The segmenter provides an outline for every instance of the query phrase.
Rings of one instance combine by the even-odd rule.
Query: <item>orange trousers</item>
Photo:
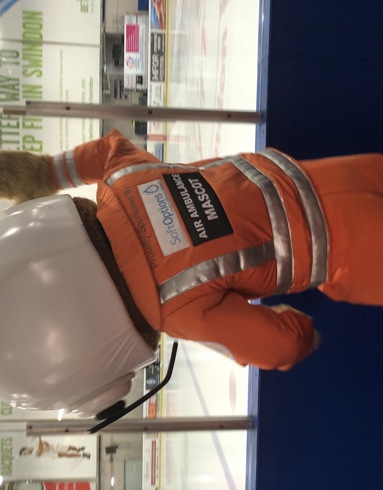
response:
[[[311,180],[321,202],[328,223],[329,243],[329,280],[319,288],[323,292],[334,300],[373,305],[383,305],[383,154],[365,154],[352,156],[337,157],[299,162],[302,167]]]

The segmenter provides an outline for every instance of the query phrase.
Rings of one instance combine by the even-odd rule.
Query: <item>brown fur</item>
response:
[[[12,200],[18,203],[45,196],[56,194],[57,190],[52,179],[49,161],[49,156],[32,154],[27,152],[0,150],[0,198]],[[74,202],[87,232],[95,248],[99,254],[116,286],[130,316],[137,330],[153,350],[157,348],[159,340],[159,332],[153,329],[142,316],[135,304],[125,281],[118,267],[113,254],[110,243],[101,225],[96,216],[97,206],[93,201],[82,198],[73,198]]]
[[[159,332],[151,328],[139,311],[135,304],[124,279],[117,265],[108,239],[101,225],[96,216],[97,206],[93,201],[82,198],[73,198],[86,230],[94,246],[99,254],[115,284],[135,326],[138,331],[146,341],[154,350],[157,348],[159,340]]]
[[[12,200],[18,203],[45,196],[57,193],[57,190],[52,179],[49,163],[49,157],[45,155],[37,155],[23,151],[1,150],[0,153],[0,198]]]

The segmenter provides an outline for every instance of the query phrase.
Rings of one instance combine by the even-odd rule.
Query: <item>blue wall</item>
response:
[[[375,490],[383,488],[383,309],[334,303],[317,291],[303,294],[269,299],[268,304],[286,302],[315,317],[317,329],[323,333],[322,349],[288,373],[261,372],[257,478],[257,490],[350,490]],[[263,44],[268,53],[267,110],[266,144],[280,149],[299,159],[359,152],[383,151],[383,2],[379,0],[270,0],[270,40]]]

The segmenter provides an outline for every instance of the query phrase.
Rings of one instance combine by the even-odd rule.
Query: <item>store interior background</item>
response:
[[[192,41],[178,45],[190,65],[183,65],[188,74],[207,72],[215,65],[206,57],[200,63],[202,31],[212,33],[218,24],[220,5],[226,6],[224,20],[235,41],[234,58],[241,61],[239,68],[227,69],[227,94],[244,94],[245,104],[238,104],[238,108],[254,109],[257,94],[261,95],[258,108],[267,112],[267,135],[263,124],[249,141],[252,150],[255,144],[274,146],[298,158],[306,158],[383,150],[381,115],[383,104],[383,31],[380,20],[383,14],[383,4],[376,0],[364,3],[341,0],[273,0],[264,2],[262,22],[270,21],[270,39],[258,47],[258,11],[253,2],[234,0],[212,2],[170,1],[170,10],[178,21],[190,26]],[[257,490],[347,488],[374,490],[383,486],[381,467],[383,429],[380,421],[383,405],[381,346],[383,342],[383,317],[381,309],[334,304],[313,291],[288,300],[290,304],[315,317],[325,342],[317,354],[289,373],[261,373],[257,467]],[[231,373],[231,365],[222,366],[203,351],[190,355],[187,346],[178,368],[182,379],[171,393],[176,399],[171,408],[192,408],[185,396],[193,396],[200,413],[216,414],[217,407],[201,402],[200,393],[219,401],[224,413],[233,413],[230,391],[234,378],[237,394],[235,408],[248,413],[247,381],[248,373]],[[194,443],[200,450],[201,442],[181,433],[169,446],[182,461],[171,461],[174,469],[170,481],[177,482],[175,488],[255,488],[255,482],[245,482],[247,454],[240,453],[239,464],[230,465],[230,450],[212,434],[206,434],[208,453],[201,452],[204,463],[201,468],[192,457]],[[203,152],[216,148],[217,131],[191,125],[189,141],[186,137],[184,148],[190,147],[192,159],[197,150],[192,141],[202,141]],[[120,450],[113,457],[119,485],[123,484],[125,472],[123,448],[136,460],[134,439],[122,437]],[[104,450],[115,443],[110,436],[102,436],[101,459],[101,488],[110,488],[111,457]],[[129,122],[117,121],[116,125],[137,142],[144,144],[142,137],[137,137]],[[195,100],[202,101],[199,82],[188,76],[194,82]],[[197,390],[195,380],[207,380],[206,390]],[[179,125],[173,135],[185,135],[185,125]],[[206,374],[216,367],[214,380],[209,383]],[[238,447],[246,446],[246,441],[238,435]],[[201,370],[196,373],[190,370],[190,361]],[[191,468],[196,470],[187,481],[185,476]],[[194,92],[183,87],[184,97]],[[226,141],[226,133],[220,133],[219,141]],[[257,83],[258,74],[262,75],[262,87]],[[220,453],[214,454],[218,446],[226,452]],[[109,35],[116,35],[115,24]],[[244,151],[242,146],[231,151]],[[288,301],[279,297],[274,301]],[[229,132],[237,137],[234,129]]]
[[[130,91],[125,93],[124,86],[124,21],[126,13],[136,12],[139,6],[137,0],[106,0],[104,3],[104,31],[102,34],[102,60],[103,66],[102,89],[102,94],[103,102],[112,105],[128,104],[131,105],[138,105],[143,94],[138,91]],[[105,120],[103,123],[103,134],[107,133],[112,128],[117,126],[130,140],[139,146],[143,146],[145,137],[137,135],[131,121],[127,120]],[[148,2],[141,2],[140,8],[148,8]],[[139,10],[143,13],[147,13],[147,10]]]
[[[258,38],[259,2],[252,0],[242,2],[217,0],[213,1],[169,0],[167,4],[167,37],[166,106],[211,109],[256,110],[257,96],[257,64],[248,62],[258,57]],[[232,490],[245,488],[249,479],[248,458],[249,438],[252,454],[255,454],[255,432],[250,439],[246,430],[241,432],[138,434],[103,434],[99,436],[98,465],[95,481],[100,489],[136,490],[161,488],[165,490],[216,488]],[[159,397],[128,415],[134,418],[145,416],[178,417],[247,416],[249,411],[256,412],[258,371],[237,365],[232,361],[206,347],[188,342],[181,342],[172,379]],[[193,122],[173,122],[162,125],[166,135],[163,152],[164,160],[174,163],[255,150],[256,125]],[[144,91],[124,90],[123,44],[125,14],[137,12],[138,7],[145,8],[145,3],[134,0],[105,0],[103,7],[104,20],[101,41],[100,101],[109,105],[135,105],[148,103]],[[164,337],[161,347],[161,369],[158,365],[148,371],[139,371],[126,403],[136,400],[144,393],[148,376],[157,377],[166,370],[172,344],[171,339]],[[143,127],[127,119],[107,119],[100,122],[100,134],[105,134],[115,126],[138,146],[147,148],[150,138]],[[79,195],[95,199],[95,185],[69,192],[74,196]],[[43,413],[45,419],[52,419],[57,414]],[[255,468],[255,457],[249,464]],[[249,397],[249,386],[254,396]],[[21,481],[17,490],[22,490]],[[72,416],[64,416],[65,421]]]
[[[167,31],[168,35],[167,84],[167,106],[174,107],[256,110],[258,65],[247,62],[258,57],[258,40],[259,2],[247,1],[239,7],[239,2],[196,2],[185,0],[173,0],[168,3]],[[249,381],[257,383],[257,373],[238,366],[203,347],[183,342],[176,364],[174,378],[162,394],[162,416],[187,416],[246,415],[249,409],[248,391]],[[245,489],[247,479],[247,433],[229,434],[163,434],[161,438],[162,462],[160,485],[162,489],[184,488],[189,489],[216,488]],[[224,155],[246,150],[253,151],[255,146],[256,125],[243,125],[175,122],[167,124],[164,160],[168,162],[186,162],[217,155]],[[124,14],[134,8],[134,0],[113,2],[108,0],[105,5],[105,48],[107,69],[111,86],[117,86],[123,81],[123,67],[115,67],[118,62],[112,55],[118,52],[116,45],[121,42]],[[135,461],[138,466],[142,456],[142,436],[135,436],[133,445],[130,436],[102,436],[102,444],[117,444],[120,448],[114,456],[114,473],[120,474],[125,461]],[[110,121],[104,121],[103,133],[115,126],[122,130],[137,146],[146,146],[146,137],[136,133],[130,121]],[[110,458],[104,456],[102,451],[101,471],[105,484],[110,481]],[[131,92],[123,102],[137,105],[142,94]],[[105,102],[118,105],[122,101],[114,96],[121,91],[103,95]],[[246,65],[246,76],[238,75]],[[166,359],[169,354],[169,347],[164,349]],[[252,410],[257,405],[255,393]],[[169,338],[165,346],[171,345]]]

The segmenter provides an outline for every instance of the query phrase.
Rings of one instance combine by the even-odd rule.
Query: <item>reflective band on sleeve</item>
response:
[[[214,280],[233,274],[251,269],[261,265],[271,260],[275,259],[274,245],[271,241],[264,244],[233,252],[199,263],[177,274],[159,285],[159,292],[161,304],[166,302],[189,290]]]
[[[70,177],[75,186],[80,186],[85,184],[83,180],[79,177],[75,163],[74,156],[74,152],[75,151],[71,150],[66,152],[65,156],[67,168]]]
[[[310,182],[302,170],[288,157],[272,149],[267,149],[260,153],[269,159],[288,175],[294,183],[300,195],[311,234],[312,248],[312,265],[310,282],[309,287],[313,288],[321,284],[326,281],[327,275],[328,247],[328,238],[326,225],[320,204]]]
[[[65,175],[64,164],[64,153],[59,154],[52,157],[54,171],[58,182],[62,189],[65,189],[72,186]]]
[[[156,163],[146,163],[122,168],[115,172],[106,180],[106,184],[110,186],[111,185],[121,178],[127,175],[130,175],[137,172],[155,169],[182,169],[188,171],[194,171],[200,169],[197,167],[193,167],[189,165],[172,164]]]

